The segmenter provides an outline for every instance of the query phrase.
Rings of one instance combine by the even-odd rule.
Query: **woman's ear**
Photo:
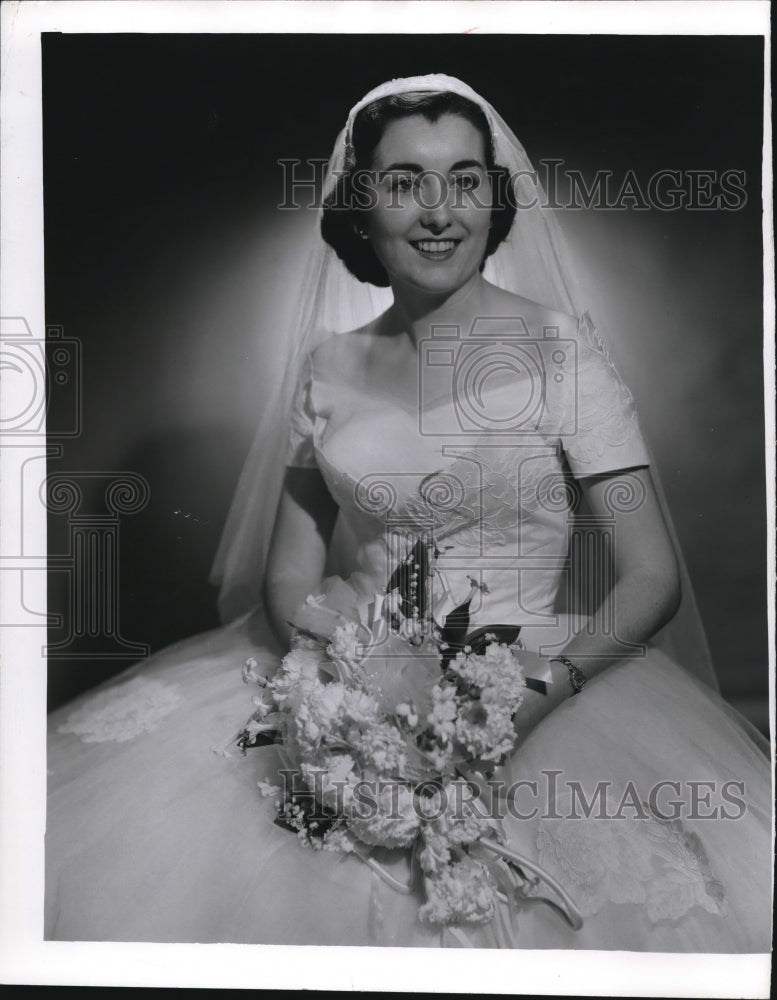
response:
[[[354,232],[359,238],[364,239],[368,239],[368,234],[365,227],[363,223],[357,222],[352,222],[352,228]]]

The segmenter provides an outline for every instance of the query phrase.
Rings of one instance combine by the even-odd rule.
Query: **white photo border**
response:
[[[0,884],[0,977],[4,983],[363,990],[415,992],[662,996],[769,996],[770,955],[661,955],[609,952],[498,952],[402,950],[357,948],[306,948],[301,962],[294,948],[274,946],[56,942],[43,941],[43,849],[46,801],[45,706],[46,698],[45,625],[31,624],[29,628],[5,629],[2,638],[0,702]],[[2,132],[2,271],[0,275],[0,316],[25,319],[34,336],[45,332],[43,260],[41,33],[171,32],[176,33],[441,33],[761,35],[765,40],[764,153],[763,157],[766,458],[771,732],[775,731],[774,626],[774,254],[773,250],[769,4],[761,2],[520,2],[336,2],[276,0],[63,0],[55,4],[28,0],[2,3],[2,87],[0,113]],[[23,522],[18,490],[7,476],[19,455],[4,442],[2,461],[2,553],[23,551],[16,531],[46,539],[45,516]],[[45,573],[38,573],[26,592],[31,607],[46,607]]]

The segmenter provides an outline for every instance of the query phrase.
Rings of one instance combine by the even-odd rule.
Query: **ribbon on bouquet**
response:
[[[508,890],[505,886],[505,879],[497,877],[496,882],[502,885],[496,896],[502,904],[513,905],[528,901],[544,902],[560,912],[574,930],[578,930],[583,926],[584,919],[576,904],[562,885],[539,865],[513,849],[488,838],[482,838],[469,846],[468,851],[471,856],[485,862],[493,872],[495,865],[502,863],[510,874],[518,878],[518,883]],[[393,890],[409,896],[415,891],[418,881],[416,872],[406,882],[399,879],[373,857],[371,848],[352,837],[353,853],[374,872]],[[539,895],[538,890],[541,881],[558,896],[557,900]],[[526,876],[529,871],[534,877]]]

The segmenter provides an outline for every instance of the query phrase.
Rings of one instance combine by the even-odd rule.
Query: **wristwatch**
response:
[[[587,682],[587,678],[581,669],[569,659],[564,656],[556,656],[551,658],[550,662],[556,661],[562,663],[567,669],[569,677],[569,681],[572,689],[573,695],[579,694],[583,687]]]

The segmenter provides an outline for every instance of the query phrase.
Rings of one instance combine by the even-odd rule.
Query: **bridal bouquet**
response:
[[[293,828],[309,847],[356,853],[369,862],[371,848],[412,848],[414,869],[422,876],[426,901],[420,911],[421,919],[434,923],[487,922],[493,917],[499,889],[490,858],[474,846],[501,842],[499,821],[485,812],[464,772],[497,764],[514,747],[514,719],[523,699],[525,680],[521,666],[517,626],[496,626],[469,632],[469,604],[480,586],[472,579],[470,597],[437,625],[430,612],[429,582],[435,549],[419,541],[388,583],[387,591],[360,609],[346,598],[350,591],[342,581],[330,583],[329,592],[308,600],[299,613],[293,646],[270,681],[261,677],[248,659],[243,678],[262,685],[254,713],[236,740],[241,750],[268,743],[277,743],[285,763],[286,788],[266,787],[265,792],[278,795],[279,821]]]

